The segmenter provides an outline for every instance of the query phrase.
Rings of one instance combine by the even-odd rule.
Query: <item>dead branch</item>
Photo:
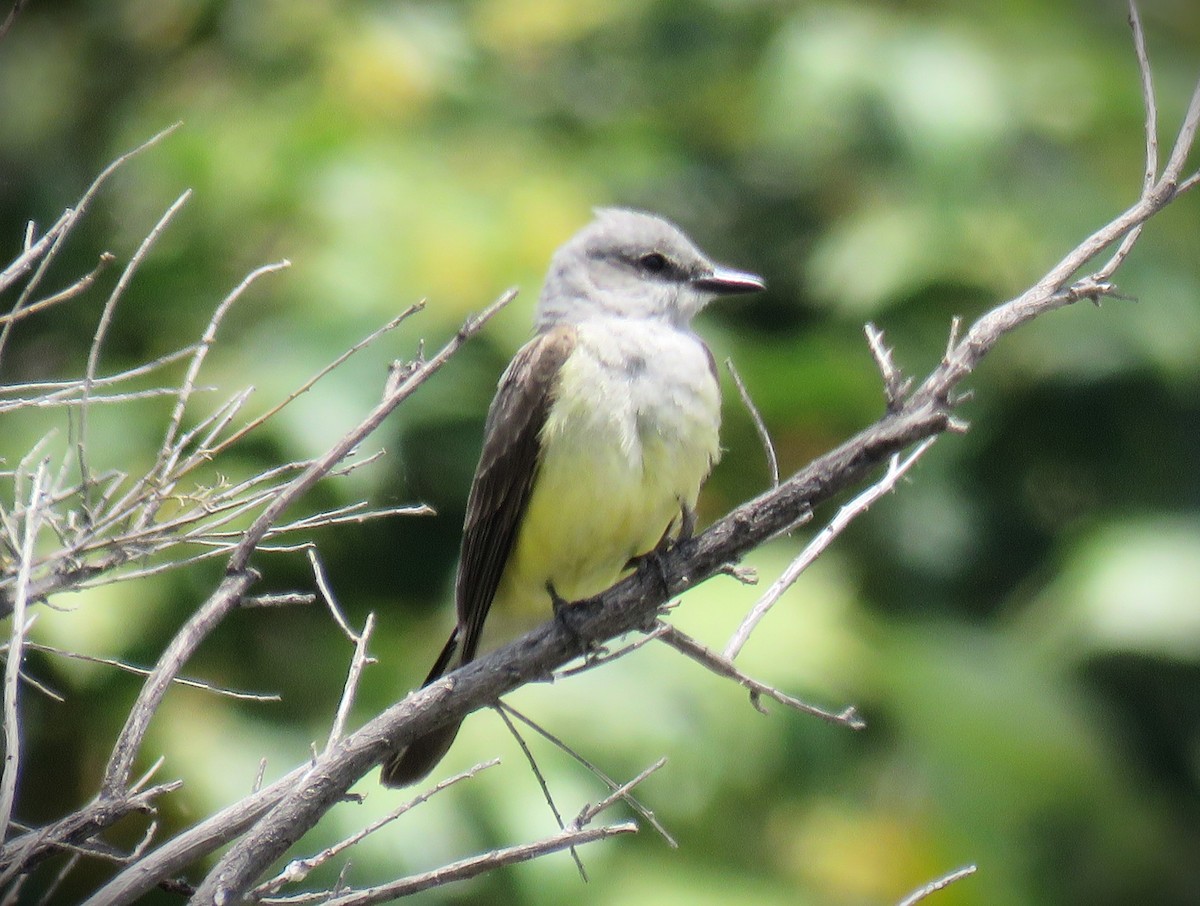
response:
[[[929,437],[922,441],[902,461],[898,454],[892,456],[889,466],[883,477],[842,507],[835,516],[810,542],[760,598],[745,618],[725,648],[724,659],[732,663],[759,623],[782,596],[785,591],[794,585],[801,575],[855,519],[862,515],[879,499],[894,489],[896,485],[935,441],[937,437]]]
[[[928,883],[904,898],[897,906],[913,906],[953,883],[975,873],[977,868],[974,864],[950,872],[943,876]]]
[[[618,824],[598,827],[566,830],[537,842],[498,849],[472,858],[462,860],[420,875],[335,897],[326,901],[331,906],[367,906],[390,901],[451,882],[471,878],[503,866],[517,864],[551,853],[624,834],[635,833],[638,828],[634,822],[623,822]]]

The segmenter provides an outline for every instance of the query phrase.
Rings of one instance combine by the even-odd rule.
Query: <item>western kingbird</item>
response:
[[[692,318],[714,297],[763,290],[761,277],[714,264],[675,225],[655,215],[624,209],[600,209],[595,219],[554,253],[537,308],[535,337],[518,352],[501,378],[487,417],[483,448],[469,495],[455,588],[457,623],[423,686],[476,657],[488,611],[495,605],[497,616],[545,614],[548,602],[586,599],[612,586],[644,554],[689,525],[701,485],[719,456],[720,391],[713,355],[691,328]],[[422,736],[384,762],[381,779],[385,786],[403,786],[424,778],[446,754],[460,726],[460,721]]]

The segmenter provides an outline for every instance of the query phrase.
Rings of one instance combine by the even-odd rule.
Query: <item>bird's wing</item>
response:
[[[576,346],[576,330],[568,325],[559,325],[537,336],[519,351],[502,377],[488,414],[483,447],[469,496],[456,583],[456,597],[462,664],[474,658],[485,620],[514,544],[540,462],[540,435],[551,404],[560,367]]]

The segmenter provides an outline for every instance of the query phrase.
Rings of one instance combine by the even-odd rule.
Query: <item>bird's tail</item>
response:
[[[380,782],[386,787],[403,787],[417,782],[430,773],[447,752],[454,740],[461,725],[461,720],[442,727],[412,741],[409,745],[390,756],[383,763]],[[422,688],[431,684],[450,670],[458,650],[459,634],[456,626],[424,682]]]

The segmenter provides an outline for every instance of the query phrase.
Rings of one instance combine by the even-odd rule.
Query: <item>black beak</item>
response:
[[[759,292],[766,288],[765,282],[761,276],[716,264],[710,272],[693,278],[691,282],[698,289],[718,295],[732,295]]]

